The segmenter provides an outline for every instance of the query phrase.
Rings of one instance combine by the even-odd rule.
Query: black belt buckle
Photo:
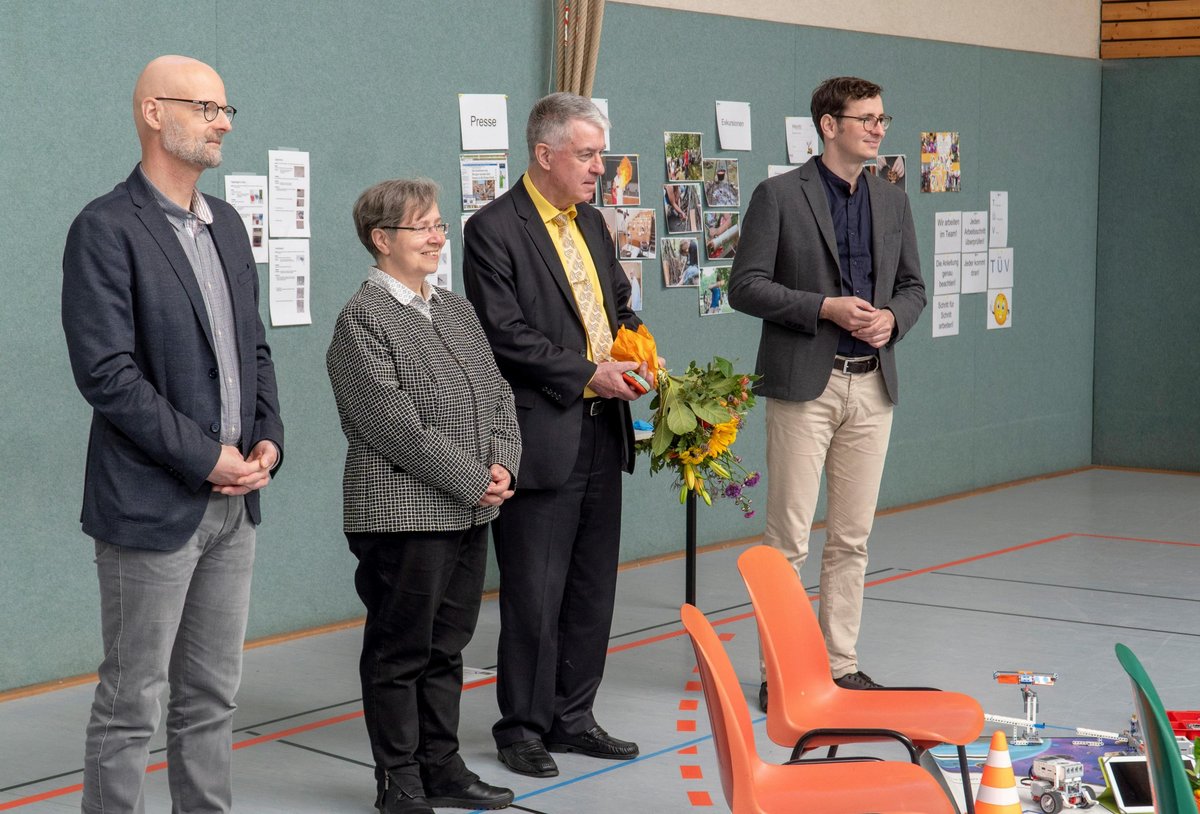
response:
[[[587,412],[589,416],[594,417],[602,414],[606,407],[606,400],[599,398],[586,401]]]

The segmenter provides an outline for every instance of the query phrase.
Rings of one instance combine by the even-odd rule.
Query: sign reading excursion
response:
[[[717,100],[716,104],[717,128],[721,150],[751,150],[752,139],[750,105],[744,102],[724,101]]]

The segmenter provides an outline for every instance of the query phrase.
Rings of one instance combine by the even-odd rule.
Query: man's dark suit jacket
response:
[[[810,401],[820,396],[828,384],[841,330],[834,322],[818,318],[823,298],[842,296],[837,243],[827,195],[814,157],[797,169],[763,181],[755,190],[743,221],[741,236],[730,279],[728,299],[733,308],[763,319],[756,372],[762,377],[754,386],[759,395],[791,401]],[[926,301],[911,210],[904,190],[865,171],[858,180],[868,186],[871,210],[874,306],[894,312],[897,330],[891,341],[879,349],[880,366],[890,400],[897,404],[899,393],[893,346],[918,320]]]
[[[587,339],[567,277],[555,246],[521,178],[508,193],[472,215],[465,228],[463,271],[467,296],[477,310],[500,369],[512,387],[524,443],[520,468],[522,489],[552,489],[564,484],[576,461],[583,413],[578,403],[596,368],[587,358]],[[609,324],[615,336],[620,324],[634,330],[642,323],[629,306],[630,286],[616,259],[614,244],[600,213],[587,204],[577,204],[577,222],[597,271]],[[632,472],[634,456],[629,403],[619,401],[620,423],[625,449],[625,469]]]
[[[137,167],[127,180],[91,203],[74,220],[67,239],[63,262],[62,318],[74,379],[93,410],[88,449],[81,520],[86,534],[109,544],[171,551],[182,546],[199,525],[212,489],[206,479],[220,457],[220,384],[208,317],[195,275],[175,233]],[[244,456],[263,438],[275,442],[282,456],[283,438],[274,371],[259,312],[257,270],[243,223],[231,205],[206,195],[214,217],[210,230],[228,280],[236,329],[241,378],[241,450]],[[260,523],[259,494],[254,490],[244,497],[252,522]]]

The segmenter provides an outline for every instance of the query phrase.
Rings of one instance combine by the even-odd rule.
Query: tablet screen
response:
[[[1119,755],[1107,758],[1101,762],[1106,780],[1113,793],[1118,810],[1124,814],[1153,814],[1154,810],[1149,772],[1145,756],[1141,755]],[[1195,763],[1189,758],[1185,758],[1184,763],[1190,770]]]

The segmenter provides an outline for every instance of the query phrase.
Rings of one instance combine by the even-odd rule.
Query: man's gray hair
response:
[[[544,143],[556,148],[565,143],[569,137],[570,123],[574,120],[582,120],[607,131],[611,124],[590,99],[568,92],[558,92],[544,97],[535,104],[529,115],[526,132],[529,160],[532,164],[536,160],[535,149],[537,144]]]

